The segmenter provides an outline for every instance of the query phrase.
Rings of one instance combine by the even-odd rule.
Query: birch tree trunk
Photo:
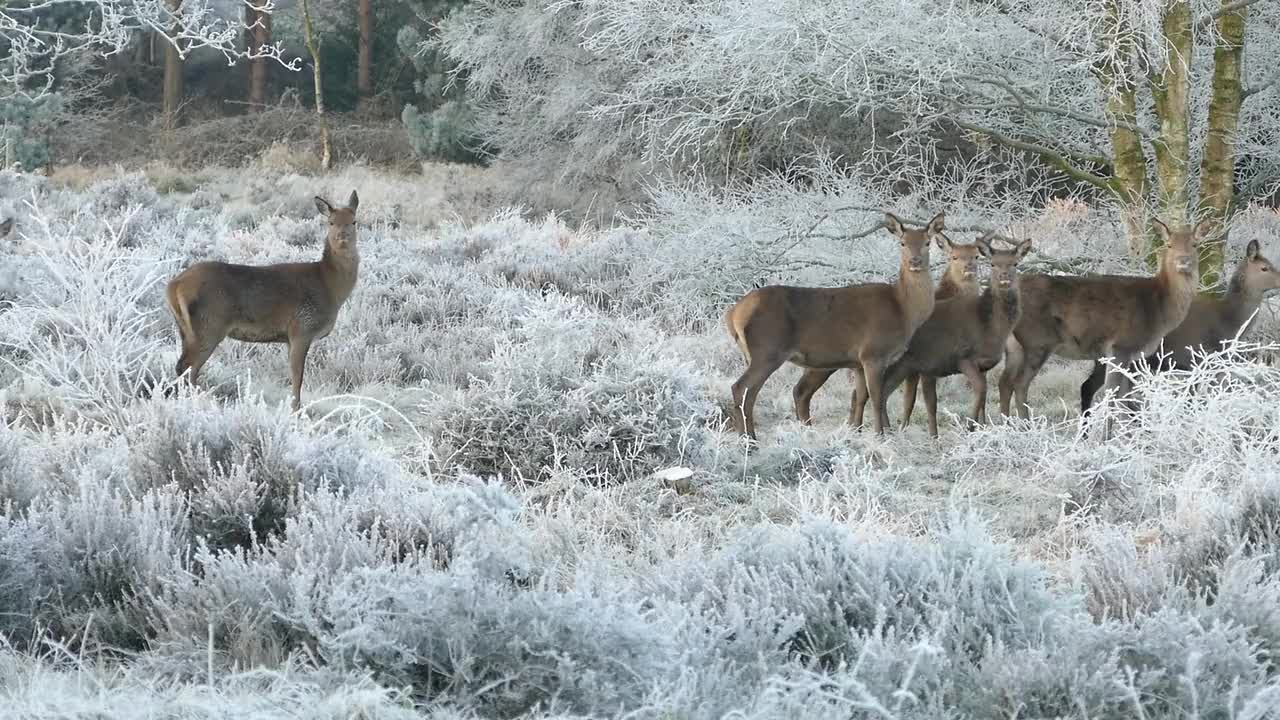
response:
[[[312,25],[308,0],[301,0],[301,6],[303,13],[303,25],[305,45],[313,61],[313,75],[315,99],[315,105],[319,123],[321,144],[321,161],[322,169],[329,170],[332,166],[332,144],[324,105],[321,56],[319,45]]]

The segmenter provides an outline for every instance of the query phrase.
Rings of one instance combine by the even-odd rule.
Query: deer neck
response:
[[[1223,303],[1225,319],[1234,327],[1238,328],[1246,322],[1260,306],[1264,295],[1264,291],[1249,287],[1245,281],[1244,274],[1245,266],[1238,269],[1229,282],[1227,289],[1219,302]]]
[[[1186,275],[1179,272],[1166,258],[1162,258],[1156,278],[1158,292],[1162,300],[1161,310],[1169,330],[1178,325],[1185,316],[1193,300],[1198,282],[1196,274]]]
[[[949,269],[940,280],[936,287],[935,298],[940,300],[971,293],[976,294],[978,287],[976,283],[964,279],[962,274],[959,278]]]
[[[360,259],[358,251],[354,247],[349,250],[336,250],[330,243],[326,242],[323,254],[319,264],[319,268],[324,279],[326,285],[335,301],[340,304],[345,301],[352,291],[357,279]]]
[[[894,287],[896,297],[907,325],[914,332],[929,316],[933,310],[935,298],[932,277],[928,271],[913,272],[902,266]]]

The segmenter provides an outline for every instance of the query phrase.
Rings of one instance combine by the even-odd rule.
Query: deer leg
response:
[[[973,403],[971,416],[972,424],[971,428],[984,423],[986,419],[986,401],[987,383],[985,374],[978,367],[975,363],[966,360],[960,363],[960,369],[969,382],[973,396]]]
[[[863,368],[852,368],[849,372],[854,388],[848,424],[855,428],[862,428],[865,408],[869,397],[867,385]]]
[[[1082,416],[1086,414],[1092,405],[1094,397],[1105,381],[1106,375],[1106,369],[1105,365],[1099,362],[1095,361],[1091,373],[1082,383],[1080,387],[1081,411]]]
[[[296,412],[300,411],[300,396],[304,372],[305,362],[311,343],[311,339],[301,334],[292,334],[289,338],[288,345],[289,361],[292,385],[292,410]]]
[[[917,389],[921,378],[920,374],[912,373],[906,377],[903,389],[903,417],[901,426],[905,428],[909,425],[916,400]]]
[[[784,355],[766,356],[760,353],[752,353],[752,359],[746,371],[732,386],[733,407],[731,411],[735,429],[747,435],[751,440],[756,440],[754,417],[754,404],[761,388],[767,380],[786,360]]]
[[[177,368],[179,376],[185,371],[187,375],[187,380],[190,384],[195,385],[202,368],[225,337],[225,333],[219,333],[214,335],[210,335],[202,339],[196,339],[190,343],[184,343],[184,349],[178,361]]]
[[[886,422],[887,410],[887,399],[884,392],[884,386],[885,368],[878,362],[868,362],[864,360],[862,366],[868,396],[875,410],[875,427],[877,435],[883,435]]]
[[[1030,350],[1023,348],[1023,361],[1014,382],[1014,392],[1018,415],[1022,419],[1029,419],[1029,407],[1027,399],[1029,387],[1032,381],[1046,362],[1051,353],[1050,349],[1038,348]]]
[[[921,376],[921,382],[927,416],[928,433],[933,437],[938,437],[937,416],[937,379],[930,376]]]
[[[1007,418],[1010,414],[1010,403],[1014,394],[1015,379],[1025,361],[1025,356],[1020,343],[1015,338],[1011,337],[1006,342],[1005,349],[1004,366],[998,380],[999,401],[1001,414]]]
[[[808,426],[811,422],[810,407],[812,397],[834,373],[836,370],[806,369],[793,389],[793,397],[794,409],[797,419],[803,424]]]

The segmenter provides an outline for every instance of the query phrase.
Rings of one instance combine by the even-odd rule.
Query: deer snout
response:
[[[927,263],[925,259],[916,255],[909,260],[908,265],[909,270],[913,272],[919,272],[927,269]]]
[[[1188,255],[1178,256],[1175,262],[1175,267],[1178,272],[1185,274],[1191,274],[1194,268],[1195,262],[1195,257]]]

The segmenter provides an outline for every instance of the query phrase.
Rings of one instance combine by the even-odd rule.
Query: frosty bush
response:
[[[712,404],[703,397],[691,368],[640,347],[638,336],[643,330],[607,320],[579,304],[552,292],[523,314],[515,328],[499,338],[493,355],[479,364],[480,373],[467,388],[446,395],[424,408],[444,445],[439,452],[463,469],[486,474],[514,474],[530,480],[540,479],[548,467],[572,467],[599,483],[636,477],[664,464],[675,462],[698,450],[701,427],[712,415]]]

